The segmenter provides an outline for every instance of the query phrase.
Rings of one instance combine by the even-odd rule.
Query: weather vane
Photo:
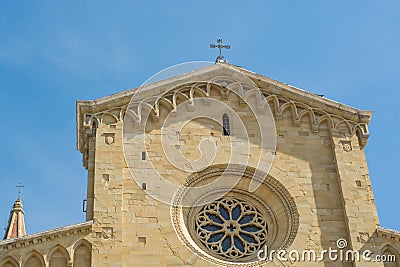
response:
[[[18,199],[20,199],[21,189],[24,188],[24,187],[20,181],[19,185],[15,186],[18,187]]]
[[[222,45],[222,41],[223,42],[221,38],[218,38],[217,41],[218,45],[212,44],[210,44],[210,48],[218,48],[219,50],[219,56],[217,57],[215,62],[218,63],[226,63],[229,61],[222,59],[225,57],[222,54],[222,48],[230,49],[230,45]]]

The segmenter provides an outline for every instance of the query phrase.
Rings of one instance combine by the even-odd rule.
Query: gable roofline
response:
[[[379,226],[377,229],[377,233],[382,235],[383,233],[383,237],[388,238],[392,237],[392,239],[398,239],[400,242],[400,231],[399,231],[392,229],[381,227]]]
[[[176,85],[180,85],[184,82],[192,83],[196,81],[204,81],[204,76],[211,77],[227,70],[233,73],[238,71],[252,80],[264,93],[294,104],[305,104],[310,109],[318,110],[326,114],[330,114],[357,123],[368,124],[371,118],[373,112],[368,110],[360,110],[306,91],[250,71],[240,67],[225,63],[216,63],[216,64],[181,74],[162,80],[114,94],[93,100],[79,100],[76,102],[77,116],[77,149],[83,153],[84,147],[84,138],[81,137],[85,134],[84,127],[90,127],[85,114],[96,114],[108,112],[110,110],[120,109],[119,116],[123,116],[123,111],[129,103],[132,97],[139,88],[141,89],[138,100],[164,92],[166,87],[172,88]],[[367,129],[365,136],[368,136]]]
[[[44,240],[51,240],[55,239],[60,238],[61,234],[67,232],[71,235],[76,235],[85,232],[89,233],[92,229],[93,221],[88,221],[75,224],[47,230],[40,232],[10,239],[0,241],[0,252],[5,250],[3,249],[11,244],[15,243],[19,243],[25,246],[30,244],[26,241],[35,240],[33,241],[41,240],[40,243]],[[33,242],[36,243],[38,242]]]
[[[243,72],[249,77],[258,85],[259,82],[264,82],[282,89],[286,89],[286,92],[281,90],[282,96],[286,96],[290,98],[299,98],[300,102],[302,100],[308,99],[310,103],[306,103],[318,107],[324,110],[328,108],[327,112],[332,112],[332,109],[336,109],[339,111],[356,115],[360,117],[358,122],[363,122],[368,124],[372,116],[373,112],[372,110],[361,110],[345,104],[324,97],[294,86],[281,82],[265,76],[261,75],[238,66],[232,66]],[[340,114],[343,116],[344,114]]]
[[[123,103],[128,104],[131,97],[136,92],[138,88],[141,88],[143,92],[159,87],[167,85],[172,85],[183,80],[196,78],[197,76],[214,71],[221,67],[221,66],[234,69],[243,73],[253,80],[257,85],[262,84],[276,87],[274,91],[292,99],[302,101],[306,101],[310,104],[328,112],[339,111],[343,117],[354,119],[354,115],[359,117],[359,122],[369,123],[371,117],[374,111],[369,110],[360,110],[350,106],[312,93],[296,87],[250,71],[241,67],[225,63],[217,63],[213,65],[195,70],[141,86],[92,100],[77,100],[77,112],[81,108],[94,111],[98,108],[111,108],[113,103],[122,101]]]

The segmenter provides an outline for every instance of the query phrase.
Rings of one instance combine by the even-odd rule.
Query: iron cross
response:
[[[222,48],[230,49],[230,45],[222,45],[222,41],[223,42],[221,38],[218,38],[217,41],[218,45],[212,44],[210,44],[210,48],[218,48],[219,50],[219,56],[217,57],[215,62],[217,63],[220,62],[228,62],[222,59],[225,57],[223,57],[222,52]]]
[[[24,187],[20,181],[19,185],[15,186],[18,187],[18,198],[20,198],[21,191],[22,187],[23,189]]]

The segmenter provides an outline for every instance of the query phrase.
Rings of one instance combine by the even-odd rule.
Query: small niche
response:
[[[357,180],[356,179],[356,183],[357,187],[361,187],[361,181]]]
[[[104,181],[108,182],[109,180],[109,174],[103,174],[102,177]]]
[[[141,185],[142,189],[142,190],[146,190],[147,188],[147,184],[146,183],[142,183],[142,187]]]
[[[328,184],[326,184],[326,190],[329,191],[330,191],[330,185]]]
[[[146,160],[146,153],[144,150],[141,154],[141,156],[142,160]]]
[[[145,237],[138,237],[139,244],[140,243],[146,244],[147,240],[147,238]]]

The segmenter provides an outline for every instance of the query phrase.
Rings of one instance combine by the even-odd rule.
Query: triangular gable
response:
[[[359,110],[286,84],[252,72],[239,67],[224,63],[217,63],[217,64],[146,85],[140,87],[140,98],[144,99],[153,96],[163,95],[167,88],[172,88],[176,85],[201,81],[205,81],[219,75],[231,76],[239,80],[241,75],[236,75],[238,71],[252,80],[260,89],[267,99],[276,118],[282,117],[283,112],[287,110],[291,110],[294,125],[300,125],[300,121],[303,116],[310,116],[311,126],[313,132],[318,132],[318,128],[321,123],[326,122],[330,125],[331,132],[344,132],[348,135],[357,135],[360,141],[361,147],[365,146],[369,135],[368,128],[368,124],[372,115],[372,111]],[[93,124],[103,123],[105,120],[109,123],[116,122],[122,120],[126,109],[133,95],[139,88],[135,88],[129,90],[94,100],[88,101],[77,101],[77,146],[78,150],[85,154],[87,147],[87,135],[91,133]]]

